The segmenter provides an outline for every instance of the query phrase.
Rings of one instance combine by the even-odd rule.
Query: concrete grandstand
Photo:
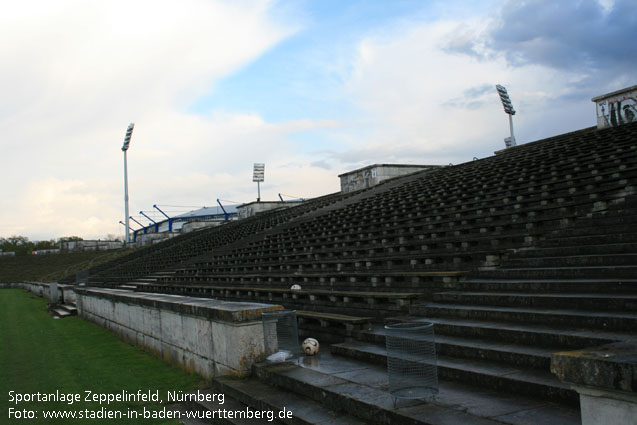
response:
[[[370,188],[326,195],[287,209],[273,211],[181,235],[123,256],[90,271],[89,286],[139,295],[192,297],[283,306],[297,311],[301,336],[314,336],[331,346],[322,349],[322,358],[282,365],[256,364],[245,381],[214,377],[213,389],[227,393],[239,404],[280,409],[284,406],[303,406],[304,423],[376,423],[382,424],[505,423],[580,423],[592,414],[578,404],[586,397],[583,387],[623,394],[619,398],[635,404],[635,362],[620,356],[611,368],[590,370],[591,352],[563,355],[556,353],[618,343],[634,357],[637,313],[637,122],[606,128],[593,127],[510,148],[490,157],[453,166],[431,168],[386,180]],[[391,404],[383,367],[387,361],[383,323],[392,318],[435,324],[440,394],[433,403]],[[632,377],[616,377],[610,369],[633,372]],[[605,352],[613,359],[614,345]]]

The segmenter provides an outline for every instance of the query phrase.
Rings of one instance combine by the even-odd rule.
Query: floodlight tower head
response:
[[[126,131],[124,142],[122,149],[124,152],[128,150],[134,127],[134,123],[130,123]]]
[[[515,115],[516,111],[514,109],[510,98],[508,94],[507,89],[503,86],[499,84],[495,86],[501,100],[505,113],[509,114],[510,115]]]
[[[512,104],[511,100],[505,87],[498,84],[495,86],[498,93],[503,106],[504,110],[509,116],[509,120],[511,136],[504,139],[505,145],[507,149],[516,145],[516,141],[514,136],[513,127],[513,122],[512,117],[516,112]]]
[[[264,180],[264,174],[265,164],[263,163],[254,163],[253,172],[253,182],[257,182],[258,192],[257,202],[260,202],[260,183],[265,181]]]

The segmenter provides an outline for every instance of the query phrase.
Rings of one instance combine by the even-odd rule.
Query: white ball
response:
[[[295,284],[291,286],[291,290],[300,290],[302,289],[300,285],[296,284]]]
[[[302,345],[302,349],[305,354],[311,356],[316,354],[319,350],[319,341],[313,338],[308,338],[303,341]]]

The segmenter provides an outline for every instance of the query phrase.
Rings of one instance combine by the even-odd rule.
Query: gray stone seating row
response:
[[[98,269],[92,271],[92,280],[104,281],[106,275],[118,275],[117,281],[128,280],[171,265],[176,264],[203,252],[215,246],[219,246],[261,231],[286,221],[333,203],[352,195],[336,193],[311,200],[304,204],[280,211],[263,213],[257,217],[252,217],[241,222],[229,222],[217,228],[210,228],[186,234],[140,250],[103,265]]]
[[[512,151],[506,154],[509,156],[508,161],[497,157],[486,159],[498,167],[486,167],[473,163],[464,164],[460,166],[428,173],[426,179],[419,175],[412,176],[389,183],[376,190],[367,191],[358,202],[353,202],[355,197],[333,203],[328,207],[323,209],[323,211],[329,210],[328,214],[322,214],[320,209],[316,209],[313,213],[288,222],[278,227],[271,227],[263,233],[275,234],[280,230],[286,230],[294,232],[295,227],[300,228],[300,226],[295,226],[296,223],[305,224],[319,221],[324,222],[336,222],[343,227],[347,227],[348,221],[350,224],[354,221],[362,222],[369,221],[373,227],[374,218],[379,223],[384,222],[391,223],[395,226],[401,226],[400,219],[400,214],[404,214],[405,206],[398,209],[387,207],[400,201],[401,197],[410,192],[406,192],[400,186],[408,187],[411,193],[420,192],[425,194],[432,193],[431,189],[434,188],[443,190],[436,196],[439,198],[449,197],[453,195],[450,191],[445,192],[445,183],[453,182],[453,180],[460,180],[462,183],[455,182],[455,185],[447,185],[456,191],[459,201],[463,198],[462,194],[467,192],[467,190],[473,190],[474,186],[470,186],[467,182],[481,181],[483,186],[490,182],[495,182],[500,178],[507,183],[500,186],[505,190],[510,191],[515,190],[516,186],[515,179],[502,178],[508,176],[513,177],[520,174],[520,169],[523,169],[524,161],[520,161],[522,164],[516,164],[510,159],[531,158],[538,153],[529,154],[530,151],[543,151],[537,147],[543,144],[539,143],[536,146],[526,146],[524,150],[518,150],[518,152],[524,151],[526,154],[522,155]],[[561,154],[552,159],[550,154],[546,154],[548,159],[542,160],[549,164],[545,168],[555,167],[555,175],[550,178],[555,180],[556,184],[560,184],[559,174],[566,175],[567,173],[560,171],[560,167],[564,167],[574,164],[571,168],[577,167],[577,160],[573,160],[574,155],[567,155]],[[374,217],[366,220],[364,215],[360,216],[347,217],[356,207],[361,208],[373,208],[377,204],[377,208],[374,212]],[[612,159],[613,163],[618,160],[622,161],[623,159],[610,157],[625,148],[614,146],[604,155],[598,155],[600,166],[604,164],[608,159]],[[577,147],[569,146],[570,150],[578,155],[582,158],[586,157],[591,150],[590,148],[582,148],[579,153]],[[598,170],[597,175],[592,177],[592,171],[587,171],[591,176],[584,176],[592,180],[585,184],[595,184],[596,180],[604,182],[604,179]],[[231,245],[241,246],[240,239],[249,239],[242,235],[239,239],[230,237],[224,240]],[[147,267],[137,270],[133,273],[145,272],[151,272],[156,268],[156,264],[147,264]],[[413,205],[420,217],[430,215],[429,213],[423,214],[424,206],[419,205],[417,202]],[[553,148],[544,150],[557,152],[561,150],[565,152],[569,151],[569,149],[554,146],[556,144],[546,144],[553,146]],[[219,251],[212,244],[201,250],[202,251],[213,249]],[[422,202],[428,202],[432,198],[428,196],[422,196]],[[434,206],[441,211],[447,206],[440,204]],[[567,191],[571,189],[567,186],[573,182],[569,181],[562,189]],[[184,250],[190,256],[194,255],[192,250]],[[481,173],[486,176],[483,180],[478,178]],[[515,211],[515,204],[507,205]],[[499,173],[493,171],[499,168],[504,171]],[[611,181],[618,178],[610,174]],[[391,231],[391,228],[385,227],[383,231]],[[517,217],[510,217],[508,221],[513,221]],[[326,230],[328,238],[332,230]],[[292,249],[294,249],[295,241],[291,241]],[[304,233],[304,231],[297,230],[296,234]],[[473,176],[469,181],[465,176]],[[257,240],[261,234],[257,234],[257,238],[251,237]],[[490,211],[485,216],[493,215]],[[387,239],[384,237],[378,242],[383,243],[382,239]],[[526,165],[533,164],[533,160]],[[272,249],[276,249],[276,246],[271,246]],[[340,238],[337,233],[335,238]],[[487,226],[484,230],[490,230]],[[618,168],[623,165],[619,163]],[[495,226],[491,228],[498,230]],[[541,160],[534,163],[541,163]],[[520,187],[525,183],[521,182]],[[536,186],[541,189],[543,186]],[[570,145],[575,145],[572,141]],[[529,165],[529,169],[534,168]],[[438,226],[443,226],[440,222]],[[569,139],[569,136],[563,139]],[[610,171],[618,171],[614,169]],[[423,190],[428,188],[431,190]],[[382,214],[390,214],[389,216]]]
[[[458,290],[435,293],[431,303],[411,306],[410,313],[420,316],[408,319],[434,323],[440,377],[474,384],[480,388],[495,388],[508,393],[522,393],[553,400],[569,402],[577,401],[576,395],[549,373],[551,353],[576,349],[632,339],[637,328],[637,272],[631,278],[613,278],[611,273],[619,256],[637,268],[637,243],[617,239],[619,235],[631,235],[631,241],[637,241],[637,227],[630,225],[637,222],[637,195],[629,195],[604,209],[579,218],[567,228],[551,231],[536,247],[514,250],[495,278],[494,271],[474,273],[467,279],[458,283]],[[343,356],[377,362],[386,362],[384,333],[380,330],[358,334],[359,341],[332,346],[332,352]],[[545,261],[544,267],[553,270],[551,278],[541,279],[531,273],[535,267],[542,267],[541,261]],[[587,269],[587,277],[573,278],[568,269]],[[525,267],[524,273],[518,275],[519,267]]]
[[[561,202],[560,202],[558,207],[561,208],[565,208],[569,204],[565,201]],[[543,209],[546,209],[546,207],[537,207],[537,209],[540,213]],[[344,235],[341,235],[333,237],[340,239],[345,236]],[[588,201],[590,200],[586,199],[582,201]],[[519,212],[517,212],[515,213],[519,215]],[[324,233],[326,232],[322,232],[320,233]],[[493,217],[493,212],[492,215]]]
[[[382,242],[382,245],[386,245],[387,242],[384,239]],[[492,231],[495,230],[495,226],[493,226],[492,229],[488,229]],[[421,243],[420,241],[416,241],[416,243]],[[483,230],[485,230],[481,228],[481,232]],[[259,259],[259,261],[262,261],[262,259]],[[465,241],[464,243],[466,244],[467,242]],[[563,208],[563,206],[559,207],[562,208]],[[126,277],[129,278],[130,276]],[[528,223],[527,226],[528,228]],[[308,244],[303,244],[306,245]],[[404,241],[403,242],[404,244]],[[493,246],[493,243],[492,244]]]
[[[388,234],[392,235],[400,234],[403,239],[409,237],[422,239],[421,236],[432,236],[439,239],[448,231],[430,232],[424,233],[423,229],[426,225],[417,225],[411,219],[402,227],[394,228],[389,231],[385,230],[369,231],[365,233],[355,233],[361,229],[360,226],[351,231],[340,233],[330,236],[325,236],[325,239],[317,241],[322,245],[333,242],[339,244],[343,244],[347,242],[355,242],[358,247],[366,241],[371,241],[381,239],[383,246],[387,244]],[[317,240],[308,239],[306,234],[304,238],[298,241],[286,241],[285,243],[290,250],[295,251],[299,245],[307,250],[308,244]],[[244,253],[252,249],[261,252],[267,252],[267,248],[263,247],[264,244],[270,244],[276,246],[283,243],[270,240],[263,240],[260,246],[255,248],[247,247],[236,251]],[[477,233],[484,233],[489,230],[498,230],[494,228],[499,225],[511,224],[511,221],[503,221],[501,222],[490,222],[488,226],[478,225],[478,229]],[[476,229],[475,225],[466,225],[456,230],[465,233],[472,229]],[[562,218],[561,209],[565,207],[561,204],[560,209],[555,215],[555,218]],[[228,249],[221,249],[216,252],[223,253]],[[535,217],[537,213],[533,212],[530,216]],[[546,211],[548,209],[540,209],[539,212]],[[528,220],[533,223],[533,218]],[[373,238],[369,238],[370,234]]]
[[[540,180],[559,181],[562,175],[565,179],[571,179],[572,176],[556,173],[552,176],[547,176],[540,170],[532,176],[528,177],[516,175],[516,178],[522,180],[518,185],[507,181],[505,177],[496,173],[491,174],[492,181],[482,181],[474,176],[474,181],[469,183],[475,188],[484,191],[486,188],[486,193],[496,193],[508,190],[513,190],[517,192],[529,186],[538,186],[537,179],[533,176],[540,176]],[[449,190],[454,188],[447,185],[448,181],[439,182],[444,185],[442,189],[439,188],[432,192],[425,193],[425,197],[420,192],[417,196],[413,195],[407,197],[409,203],[417,206],[419,201],[428,202],[433,199],[442,197],[453,200],[453,197],[449,198]],[[432,176],[431,180],[435,180],[436,176]],[[385,206],[390,208],[393,206],[389,204]],[[466,187],[460,189],[463,191]],[[360,204],[361,208],[364,205]]]
[[[438,238],[439,234],[418,235],[418,233],[412,231],[409,235],[413,237],[424,236],[435,236],[435,244],[443,244],[447,250],[454,251],[450,253],[441,253],[437,259],[424,260],[424,264],[442,264],[442,267],[447,267],[449,263],[440,260],[446,256],[452,259],[452,264],[458,265],[461,258],[470,255],[458,252],[462,245],[469,245],[473,241],[469,232],[474,228],[474,236],[479,235],[479,240],[488,242],[482,246],[492,249],[499,244],[497,242],[498,238],[507,239],[510,244],[518,244],[528,237],[529,227],[539,220],[536,216],[551,210],[545,209],[533,214],[533,220],[512,225],[509,222],[509,232],[514,225],[518,227],[519,232],[511,237],[511,233],[503,232],[499,230],[496,222],[487,228],[480,226],[476,232],[474,227],[466,226],[465,231],[461,231],[462,242],[455,231],[450,238]],[[261,269],[271,264],[280,264],[282,260],[288,260],[285,254],[285,246],[277,245],[275,240],[263,241],[270,244],[270,249],[258,246],[249,247],[239,250],[237,254],[224,255],[224,250],[220,250],[214,256],[215,264],[223,264],[225,258],[227,259],[226,264],[232,269],[237,268],[237,264],[244,264],[244,271],[250,268],[250,263],[262,265]],[[362,248],[366,248],[370,251],[376,249],[385,249],[388,242],[387,236],[380,235],[375,239],[367,239],[368,245],[362,244],[360,236],[356,241],[356,250],[361,251]],[[348,258],[343,260],[353,262],[367,259],[368,254],[358,258],[354,255],[350,255],[346,247],[348,236],[341,235],[340,237],[334,236],[337,241],[337,246],[332,250],[347,254]],[[554,215],[554,221],[563,222],[565,218],[563,210],[565,204],[561,204]],[[311,250],[312,255],[318,256],[321,249],[313,249],[312,243],[307,241],[297,244]],[[410,243],[404,234],[398,244],[409,252]],[[415,239],[412,246],[423,247],[427,243],[422,239]],[[214,263],[209,260],[203,265],[198,266],[204,270]],[[393,235],[400,234],[399,229],[394,229]],[[590,204],[586,202],[585,207],[590,209]],[[482,236],[489,231],[489,237]],[[380,252],[379,257],[387,254]],[[479,255],[485,253],[478,250]],[[272,253],[269,257],[264,253]],[[415,227],[412,222],[411,230]],[[289,248],[295,250],[294,245]],[[250,252],[256,254],[251,257]],[[468,263],[472,262],[470,257]],[[571,206],[575,212],[575,207]],[[306,263],[306,267],[311,265]],[[228,271],[223,269],[218,271]]]
[[[442,274],[446,273],[449,268],[445,269],[442,264],[433,264],[434,259],[439,259],[442,255],[430,256],[417,254],[398,256],[380,256],[375,259],[368,257],[354,258],[350,259],[346,257],[336,259],[308,260],[304,262],[291,262],[282,260],[277,262],[260,264],[256,263],[249,267],[245,265],[221,268],[210,268],[194,267],[183,269],[178,269],[175,275],[170,277],[173,282],[181,281],[186,283],[192,279],[202,281],[209,280],[221,275],[231,275],[256,274],[265,277],[274,274],[285,273],[292,276],[321,275],[340,274],[346,276],[356,273],[375,273],[379,275],[389,272],[412,272],[425,274],[439,269]],[[461,265],[470,265],[470,262],[462,262],[464,253],[448,254],[448,264]],[[498,258],[490,256],[485,250],[484,257],[492,262]],[[482,266],[487,262],[481,262]]]
[[[309,337],[318,338],[320,342],[329,344],[334,343],[341,342],[354,336],[360,332],[370,330],[372,326],[372,317],[365,317],[337,314],[324,313],[313,311],[297,310],[296,313],[298,322],[299,336],[302,339]]]
[[[353,291],[316,290],[295,290],[279,288],[261,287],[233,287],[205,285],[176,285],[146,284],[137,286],[137,290],[143,292],[153,292],[201,297],[220,298],[226,300],[236,300],[275,304],[279,304],[291,309],[321,312],[331,314],[340,314],[344,311],[365,317],[369,316],[378,319],[393,314],[403,314],[407,312],[411,304],[421,302],[423,298],[422,293]]]
[[[346,275],[357,272],[376,272],[381,273],[389,271],[429,271],[451,265],[460,266],[472,265],[470,261],[463,262],[463,255],[476,255],[476,251],[464,253],[458,251],[447,254],[441,253],[432,254],[409,253],[399,256],[378,255],[375,259],[368,256],[362,257],[343,257],[331,260],[324,260],[311,259],[304,262],[289,262],[280,257],[271,263],[261,262],[255,262],[251,267],[234,265],[223,269],[196,267],[180,270],[170,279],[174,282],[205,281],[213,280],[221,275],[240,276],[250,272],[257,273],[265,279],[272,274],[287,273],[294,277],[294,274],[306,276],[339,273]],[[491,266],[497,264],[498,258],[493,255],[487,255],[496,248],[491,245],[491,251],[482,251],[480,257],[491,261]],[[433,263],[445,257],[449,259],[448,263]],[[481,262],[481,266],[489,263]]]
[[[548,181],[542,180],[526,187],[511,189],[510,187],[491,189],[487,191],[483,190],[481,186],[464,188],[464,191],[470,190],[473,197],[450,196],[450,190],[446,189],[446,195],[424,197],[426,204],[418,205],[423,201],[416,199],[411,202],[411,208],[403,207],[399,209],[388,206],[384,207],[376,205],[359,205],[358,209],[362,211],[362,218],[374,219],[374,214],[385,212],[391,216],[403,217],[413,211],[419,216],[442,214],[453,216],[457,214],[456,208],[463,212],[473,210],[478,211],[496,204],[518,203],[519,200],[527,199],[531,196],[550,199],[571,194],[579,188],[584,188],[588,191],[596,186],[600,185],[609,180],[615,180],[616,168],[591,176],[587,176],[576,178],[563,178],[554,177]],[[626,169],[620,171],[626,174]],[[347,211],[348,216],[353,211]],[[436,198],[441,200],[436,203]]]
[[[435,290],[450,289],[456,287],[458,281],[462,279],[466,272],[460,271],[429,271],[425,272],[403,271],[390,271],[386,270],[381,272],[360,271],[348,273],[318,273],[307,272],[302,274],[292,273],[240,273],[218,274],[208,276],[186,275],[175,274],[155,280],[158,285],[175,286],[200,286],[205,285],[229,287],[257,287],[289,290],[296,283],[306,290],[342,290],[388,292],[419,292],[426,298]]]
[[[492,219],[492,217],[497,216],[492,209],[510,208],[516,213],[524,212],[530,207],[535,206],[535,210],[540,210],[546,207],[549,201],[555,199],[555,204],[568,204],[566,196],[562,197],[553,198],[543,195],[525,202],[518,202],[512,205],[497,205],[491,204],[489,207],[481,205],[473,210],[466,209],[460,212],[451,212],[445,216],[439,215],[434,215],[428,220],[422,217],[422,220],[429,221],[432,226],[437,224],[442,225],[445,223],[453,223],[454,221],[471,220],[479,220],[485,217]],[[386,227],[388,222],[391,223],[392,219],[397,222],[418,219],[413,217],[393,217],[376,217],[377,224],[384,223]],[[374,225],[373,220],[366,216],[367,220],[361,220],[366,222],[368,227]],[[587,193],[583,198],[580,198],[581,201],[590,201]],[[338,228],[338,224],[332,224],[332,228]],[[317,236],[325,232],[317,231]],[[500,215],[506,215],[506,212],[499,212]],[[420,217],[425,216],[421,212]],[[309,229],[306,229],[305,235]],[[612,187],[608,189],[612,190]]]
[[[562,209],[566,207],[565,206],[562,202],[559,207],[561,212]],[[277,260],[282,257],[280,255],[276,257],[273,258],[276,260]],[[264,249],[258,249],[256,250],[262,252],[267,251]],[[335,236],[335,238],[342,239],[342,235],[340,236]],[[257,260],[262,261],[263,259],[263,257],[261,257]],[[585,205],[589,208],[590,208],[590,205]],[[596,180],[598,177],[600,176],[596,176]],[[276,250],[276,247],[272,248]],[[587,198],[586,201],[589,201]],[[244,251],[245,253],[245,250],[241,250]]]

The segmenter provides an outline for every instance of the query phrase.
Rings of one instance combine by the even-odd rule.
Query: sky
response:
[[[251,169],[255,162],[266,163],[262,200],[309,198],[340,190],[338,174],[373,163],[457,164],[494,154],[509,134],[508,119],[493,86],[506,85],[517,113],[513,118],[518,145],[596,125],[592,97],[637,84],[637,3],[633,0],[486,0],[482,1],[438,0],[273,0],[93,1],[0,0],[0,171],[0,238],[18,234],[36,241],[75,235],[91,240],[124,233],[124,187],[122,142],[128,123],[136,123],[128,154],[130,213],[145,225],[138,210],[158,219],[155,203],[171,216],[203,206],[251,202],[258,196]]]

